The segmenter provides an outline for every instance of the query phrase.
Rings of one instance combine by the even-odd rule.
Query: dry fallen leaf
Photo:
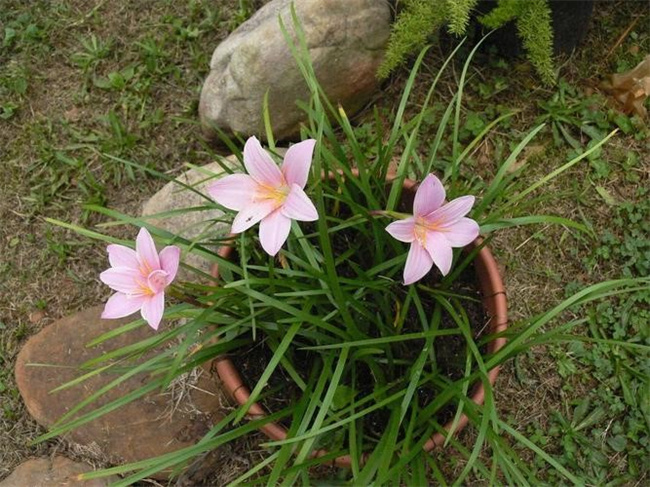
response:
[[[633,69],[623,73],[614,74],[610,76],[610,80],[604,84],[604,88],[611,92],[616,99],[624,105],[623,110],[627,113],[635,113],[643,117],[647,117],[647,110],[644,105],[645,100],[650,94],[650,55],[647,55],[644,60]]]
[[[519,159],[510,166],[507,170],[508,173],[512,173],[516,172],[524,166],[528,161],[531,158],[544,153],[547,148],[543,145],[528,145],[523,151]]]

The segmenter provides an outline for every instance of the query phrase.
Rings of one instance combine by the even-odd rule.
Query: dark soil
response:
[[[464,377],[466,354],[466,340],[461,334],[435,337],[434,344],[436,364],[427,368],[425,372],[436,370],[440,375],[452,382]],[[462,303],[472,327],[475,338],[483,332],[488,319],[483,308],[473,265],[469,265],[447,291],[463,296]],[[252,389],[257,384],[273,354],[264,339],[253,342],[251,336],[251,345],[232,358],[244,381]],[[269,411],[277,411],[298,400],[302,392],[280,365],[271,376],[264,397],[260,402]],[[388,383],[409,375],[409,369],[417,358],[424,344],[424,340],[412,340],[395,345],[391,351],[393,358],[398,363],[389,366],[381,365]],[[305,381],[314,367],[321,367],[322,362],[317,354],[291,350],[291,360]],[[357,376],[356,383],[361,397],[371,394],[377,385],[369,367],[364,361],[356,361],[354,365]],[[363,423],[367,433],[379,439],[384,430],[390,410],[380,410],[368,416]],[[347,250],[358,236],[352,230],[345,230],[334,234],[332,241],[334,252]],[[420,406],[424,407],[436,397],[439,387],[429,383],[419,389],[416,396]],[[415,308],[411,307],[401,333],[414,333],[422,330]],[[441,424],[446,424],[455,414],[455,404],[450,404],[436,414],[436,420]],[[442,276],[435,268],[420,283],[431,288],[439,288]],[[457,327],[451,315],[443,311],[438,329],[452,329]],[[435,301],[427,292],[420,292],[424,310],[433,310]],[[346,261],[337,270],[340,276],[355,277],[355,271]],[[378,336],[382,333],[379,326],[374,326],[369,332],[370,336]],[[351,377],[345,374],[342,383],[351,386]],[[305,225],[305,234],[316,230]],[[282,423],[288,427],[290,422],[288,417]]]
[[[239,372],[245,385],[252,391],[261,377],[274,354],[265,340],[253,341],[252,335],[249,335],[250,345],[231,356],[231,360]],[[270,377],[262,398],[260,402],[268,412],[274,412],[285,408],[301,398],[301,390],[280,364]],[[305,372],[301,375],[305,380],[309,372],[315,364],[316,356],[306,352],[296,350],[286,352],[291,354],[291,362],[299,372]],[[290,418],[284,418],[279,422],[288,428],[290,424]]]
[[[451,383],[465,376],[465,365],[467,354],[465,337],[458,334],[437,336],[433,342],[437,362],[424,372],[437,369],[440,377],[448,379]],[[488,318],[480,300],[481,296],[473,263],[463,271],[452,285],[449,291],[467,298],[463,300],[463,307],[468,317],[475,339],[484,333]],[[415,362],[424,344],[424,340],[410,341],[408,347],[404,347],[405,354],[398,357],[408,361],[408,365],[396,367],[395,378],[408,375],[411,364]],[[369,416],[368,424],[369,430],[379,438],[383,433],[390,414],[389,410],[380,410]],[[416,390],[418,403],[422,409],[435,399],[439,388],[430,382]],[[437,423],[444,425],[452,419],[456,410],[456,404],[448,404],[435,414]],[[414,308],[407,318],[404,333],[412,333],[420,331],[418,318]],[[434,288],[438,287],[443,276],[435,269],[423,279],[422,284]],[[458,328],[449,312],[442,311],[439,330]],[[423,305],[426,310],[433,310],[434,300],[423,295]],[[365,392],[370,393],[373,386],[372,375],[368,373],[360,382],[370,384]],[[478,348],[484,355],[487,351],[487,346]]]

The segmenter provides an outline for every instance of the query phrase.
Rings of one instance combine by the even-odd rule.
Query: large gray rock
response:
[[[296,104],[296,100],[309,100],[309,90],[295,62],[279,26],[278,15],[289,30],[293,29],[290,11],[291,0],[272,0],[222,42],[213,53],[210,73],[203,86],[200,103],[201,120],[208,133],[212,133],[211,126],[247,135],[260,135],[264,134],[262,116],[263,98],[268,89],[271,121],[276,139],[285,139],[298,134],[300,123],[307,118]],[[390,29],[391,14],[387,0],[295,0],[296,11],[305,32],[312,62],[318,79],[330,100],[343,106],[349,114],[363,107],[378,86],[376,71],[382,60]]]

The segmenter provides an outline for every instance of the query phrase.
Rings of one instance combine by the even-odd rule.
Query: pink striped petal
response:
[[[261,220],[259,234],[261,244],[264,250],[271,256],[275,256],[287,239],[291,228],[291,219],[285,216],[279,208]]]
[[[145,300],[141,309],[142,316],[153,329],[157,330],[164,314],[164,293],[160,292]]]
[[[287,217],[294,220],[303,221],[314,221],[318,219],[318,213],[314,205],[304,191],[297,184],[293,184],[290,192],[287,196],[281,209],[282,213]]]
[[[415,216],[424,216],[440,208],[444,201],[446,196],[445,190],[440,180],[434,174],[429,174],[422,182],[418,188],[414,199],[413,212]]]
[[[244,162],[247,171],[256,182],[263,185],[273,187],[279,187],[284,185],[285,181],[281,171],[266,151],[262,147],[257,138],[253,136],[248,139],[245,145],[243,154]]]
[[[109,262],[112,267],[126,267],[136,269],[138,269],[139,265],[136,252],[132,249],[122,245],[115,244],[111,244],[107,246]]]
[[[293,145],[288,149],[284,158],[283,164],[281,169],[286,181],[289,185],[296,184],[301,188],[305,187],[307,182],[311,165],[314,147],[316,142],[314,139],[309,139]]]
[[[427,274],[433,265],[433,262],[427,250],[423,248],[417,240],[411,244],[404,270],[403,276],[405,285],[411,284],[419,280]]]
[[[119,292],[112,295],[107,302],[101,316],[104,319],[116,319],[128,316],[140,310],[146,298],[144,295],[134,296],[128,296]]]
[[[237,214],[233,221],[231,232],[234,233],[241,233],[248,229],[260,221],[276,209],[277,203],[272,200],[262,200],[252,203]]]
[[[158,254],[153,240],[150,234],[146,228],[142,227],[136,239],[136,252],[142,267],[141,271],[145,276],[155,270],[160,270],[160,263]]]
[[[102,272],[99,277],[101,281],[115,291],[127,294],[140,294],[142,290],[137,280],[142,280],[142,276],[139,270],[125,267],[114,267]]]
[[[476,239],[479,234],[479,225],[473,220],[469,218],[461,218],[460,220],[447,227],[440,228],[440,233],[443,233],[446,239],[452,247],[464,247]]]
[[[415,240],[415,219],[412,217],[406,219],[393,222],[386,227],[386,231],[394,238],[402,242],[410,243]]]
[[[467,195],[455,199],[425,216],[425,219],[436,226],[448,226],[456,222],[469,213],[475,201],[475,196]]]
[[[179,265],[181,251],[179,247],[173,246],[166,246],[161,252],[159,256],[162,270],[167,273],[167,284],[171,283],[174,279],[176,275]]]
[[[443,275],[447,275],[450,271],[453,259],[453,252],[450,244],[442,233],[438,232],[428,232],[426,236],[426,250],[435,264]]]
[[[251,176],[244,174],[233,174],[224,177],[210,184],[207,190],[210,196],[219,204],[229,209],[239,211],[249,205],[257,191],[258,185]]]

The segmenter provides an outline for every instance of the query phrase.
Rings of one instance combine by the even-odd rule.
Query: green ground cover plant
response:
[[[649,340],[650,306],[650,289],[645,287],[623,298],[612,298],[591,306],[586,311],[586,327],[589,340],[574,342],[553,352],[560,374],[566,381],[567,391],[575,390],[576,383],[592,388],[585,398],[568,403],[569,417],[556,413],[549,435],[560,438],[565,448],[564,464],[584,473],[582,478],[594,484],[609,482],[631,482],[647,474],[646,460],[650,450],[648,434],[650,417],[650,357],[645,348],[634,345],[646,345]],[[628,276],[647,276],[650,272],[650,242],[647,237],[650,227],[650,206],[646,188],[640,187],[638,191],[639,203],[635,205],[625,203],[615,206],[612,227],[601,236],[590,255],[582,259],[586,270],[602,265],[608,272]],[[579,281],[567,284],[567,294],[584,286]],[[623,339],[632,347],[621,348],[611,341]]]

